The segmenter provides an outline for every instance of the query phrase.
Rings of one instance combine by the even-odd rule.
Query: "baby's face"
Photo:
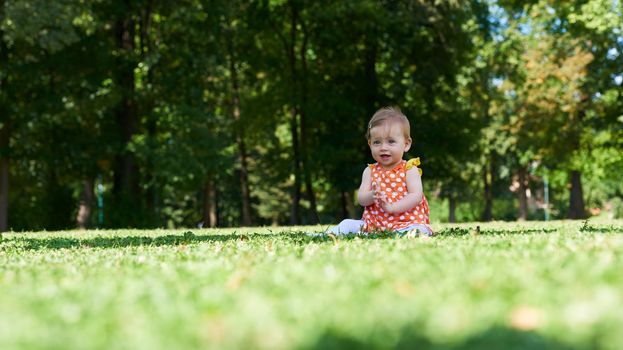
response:
[[[382,166],[386,169],[391,169],[398,165],[402,160],[403,154],[408,151],[411,145],[411,139],[405,137],[405,134],[400,123],[395,123],[387,122],[370,129],[370,138],[368,142],[370,147],[373,158]]]

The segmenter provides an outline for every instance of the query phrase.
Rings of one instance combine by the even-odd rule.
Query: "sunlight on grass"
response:
[[[437,237],[408,239],[387,235],[337,238],[311,237],[304,232],[321,231],[321,227],[221,229],[78,231],[21,233],[5,233],[0,244],[0,349],[84,349],[257,348],[274,349],[301,348],[378,348],[411,347],[457,349],[511,348],[520,349],[616,349],[622,341],[623,314],[619,311],[623,301],[623,222],[560,222],[436,225]]]

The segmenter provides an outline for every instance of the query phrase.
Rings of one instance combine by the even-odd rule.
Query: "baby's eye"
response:
[[[376,145],[380,145],[382,143],[380,141],[376,140],[372,142],[374,143],[372,144]]]

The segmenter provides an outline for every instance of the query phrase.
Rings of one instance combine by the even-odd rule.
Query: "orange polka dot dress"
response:
[[[384,231],[388,230],[393,231],[404,229],[416,224],[423,224],[429,228],[429,208],[427,200],[424,195],[421,202],[413,208],[402,213],[392,214],[386,212],[379,206],[375,203],[369,206],[365,207],[363,215],[364,224],[362,228],[364,232]],[[392,169],[385,169],[378,163],[369,165],[371,172],[371,177],[372,181],[377,183],[377,189],[384,192],[389,203],[397,202],[407,194],[406,172],[415,165],[419,165],[419,158],[415,158],[408,161],[402,160],[397,166]]]

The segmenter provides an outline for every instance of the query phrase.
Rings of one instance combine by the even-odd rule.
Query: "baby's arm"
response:
[[[418,168],[414,166],[406,172],[407,194],[397,202],[385,204],[383,209],[387,212],[394,214],[401,213],[411,209],[418,205],[422,201],[423,195],[422,183]]]
[[[374,196],[375,192],[372,185],[371,175],[371,171],[369,167],[366,167],[363,173],[362,178],[361,184],[358,193],[358,201],[361,206],[368,206],[373,204],[375,199]]]

